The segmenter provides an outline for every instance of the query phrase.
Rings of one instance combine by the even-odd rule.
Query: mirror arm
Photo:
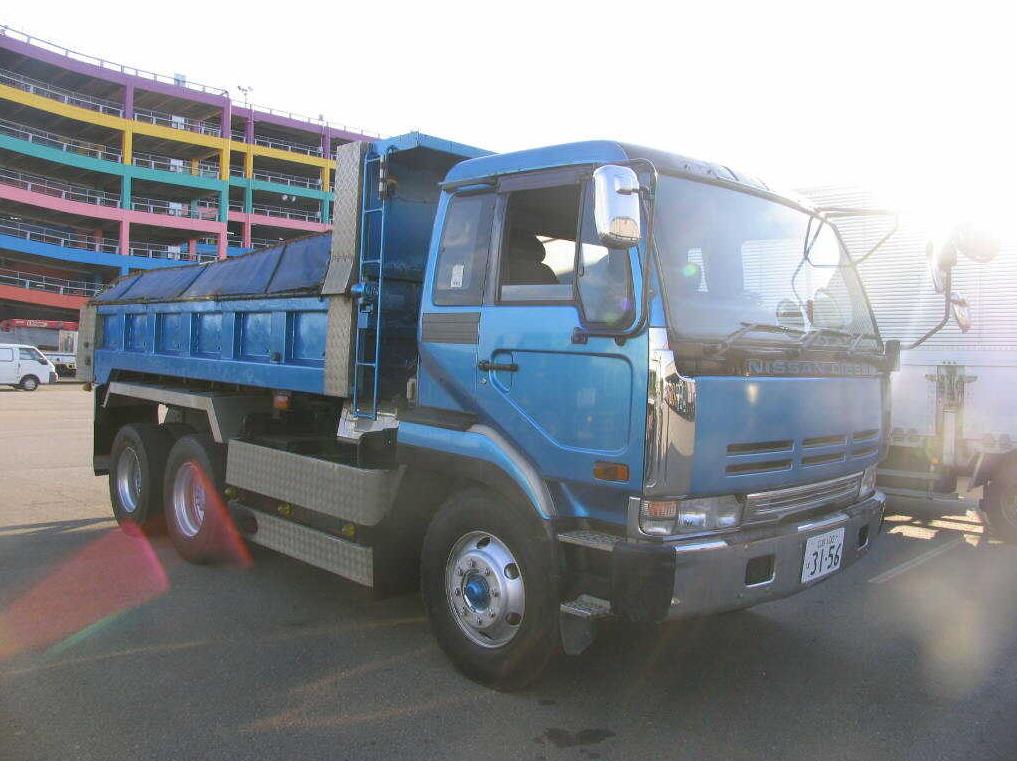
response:
[[[899,227],[899,215],[893,213],[893,224],[890,230],[883,236],[870,248],[868,252],[858,259],[853,261],[853,265],[856,266],[863,263],[897,232]]]
[[[947,270],[944,282],[944,297],[945,303],[944,314],[939,323],[928,331],[913,343],[901,346],[901,350],[911,350],[916,348],[942,329],[949,321],[951,314],[952,300],[952,291],[951,286],[952,274],[952,270]]]

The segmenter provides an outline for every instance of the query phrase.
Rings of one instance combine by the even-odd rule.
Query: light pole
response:
[[[247,113],[247,118],[245,125],[251,125],[253,130],[253,113],[249,107],[249,96],[254,88],[250,86],[237,85],[237,90],[243,95],[244,108]],[[247,138],[249,130],[245,127],[245,138],[244,142],[247,142]]]

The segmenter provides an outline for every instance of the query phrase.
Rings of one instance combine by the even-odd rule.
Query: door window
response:
[[[500,261],[499,300],[505,302],[572,302],[573,295],[579,204],[579,185],[566,185],[513,192],[509,195]]]
[[[0,348],[0,362],[13,362],[14,358],[13,351],[11,348]]]
[[[489,251],[495,196],[490,193],[479,195],[456,196],[451,200],[440,245],[433,290],[433,300],[436,305],[478,305],[482,304]]]
[[[19,348],[19,358],[24,361],[32,361],[44,363],[45,361],[41,354],[33,349],[25,348]]]

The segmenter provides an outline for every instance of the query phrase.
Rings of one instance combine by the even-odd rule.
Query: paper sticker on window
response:
[[[463,288],[464,274],[464,264],[454,264],[451,272],[450,289],[459,289]]]

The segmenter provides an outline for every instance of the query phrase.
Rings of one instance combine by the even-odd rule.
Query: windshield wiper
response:
[[[733,331],[727,335],[715,345],[714,354],[721,355],[725,353],[742,337],[753,332],[763,332],[797,336],[801,335],[803,340],[806,337],[803,330],[769,323],[747,322],[740,322],[741,327]]]

